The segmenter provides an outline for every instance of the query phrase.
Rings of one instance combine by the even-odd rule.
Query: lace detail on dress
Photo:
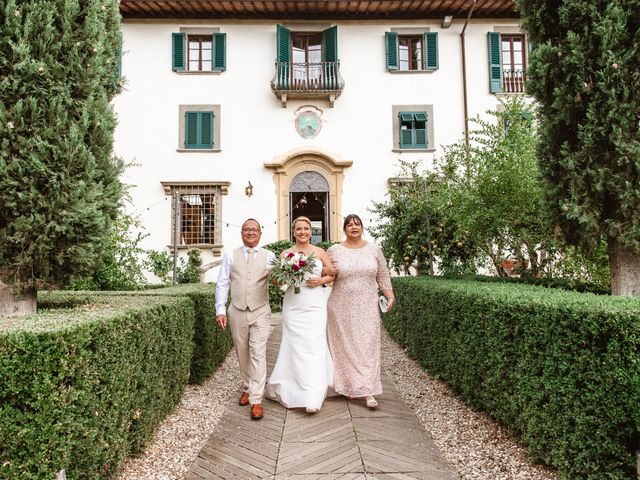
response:
[[[329,345],[334,362],[334,373],[335,391],[340,394],[353,397],[362,397],[383,393],[380,377],[380,316],[378,304],[378,288],[386,290],[391,289],[390,277],[380,247],[370,244],[358,249],[350,249],[338,244],[331,247],[328,251],[330,257],[337,265],[338,271],[328,303],[328,333]]]

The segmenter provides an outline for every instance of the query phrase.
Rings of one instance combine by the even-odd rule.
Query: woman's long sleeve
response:
[[[386,262],[386,260],[379,246],[376,246],[376,258],[378,266],[376,278],[379,288],[383,291],[388,290],[392,290],[391,280],[388,268]]]

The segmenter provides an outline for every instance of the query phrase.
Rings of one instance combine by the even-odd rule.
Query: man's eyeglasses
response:
[[[260,232],[260,229],[256,228],[243,228],[242,231],[244,233],[256,233]]]

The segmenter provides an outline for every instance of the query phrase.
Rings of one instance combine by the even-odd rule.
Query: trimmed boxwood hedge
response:
[[[495,282],[518,283],[541,286],[549,288],[558,288],[573,291],[587,293],[592,293],[602,295],[610,295],[611,292],[610,287],[578,280],[563,278],[535,277],[502,277],[479,275],[467,277],[467,279],[473,279],[484,282]]]
[[[598,296],[533,286],[421,277],[393,278],[394,291],[398,300],[395,310],[383,318],[386,329],[431,374],[444,380],[472,407],[484,410],[513,431],[528,448],[534,459],[555,466],[561,479],[636,479],[634,453],[640,437],[640,299]]]
[[[186,284],[177,286],[137,291],[110,292],[78,291],[57,291],[41,293],[38,297],[39,308],[45,308],[71,306],[83,303],[104,295],[113,296],[141,297],[156,296],[185,296],[191,299],[195,308],[194,349],[191,366],[189,382],[201,384],[223,362],[232,347],[232,340],[228,329],[220,330],[215,323],[215,284]]]
[[[188,297],[131,297],[105,296],[96,297],[96,302],[69,309],[51,309],[23,319],[3,322],[0,328],[0,477],[15,479],[51,479],[63,467],[69,479],[95,479],[111,477],[127,455],[139,452],[162,420],[178,402],[188,379],[193,348],[195,307]]]

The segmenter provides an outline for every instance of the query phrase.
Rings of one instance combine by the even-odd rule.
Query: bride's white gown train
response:
[[[333,364],[328,347],[326,330],[328,293],[326,288],[318,287],[310,288],[303,284],[300,293],[295,294],[292,286],[286,291],[283,302],[282,319],[282,338],[276,363],[265,389],[265,396],[277,401],[287,408],[301,408],[320,409],[329,389],[333,383]],[[319,277],[323,266],[318,262],[311,275]]]

